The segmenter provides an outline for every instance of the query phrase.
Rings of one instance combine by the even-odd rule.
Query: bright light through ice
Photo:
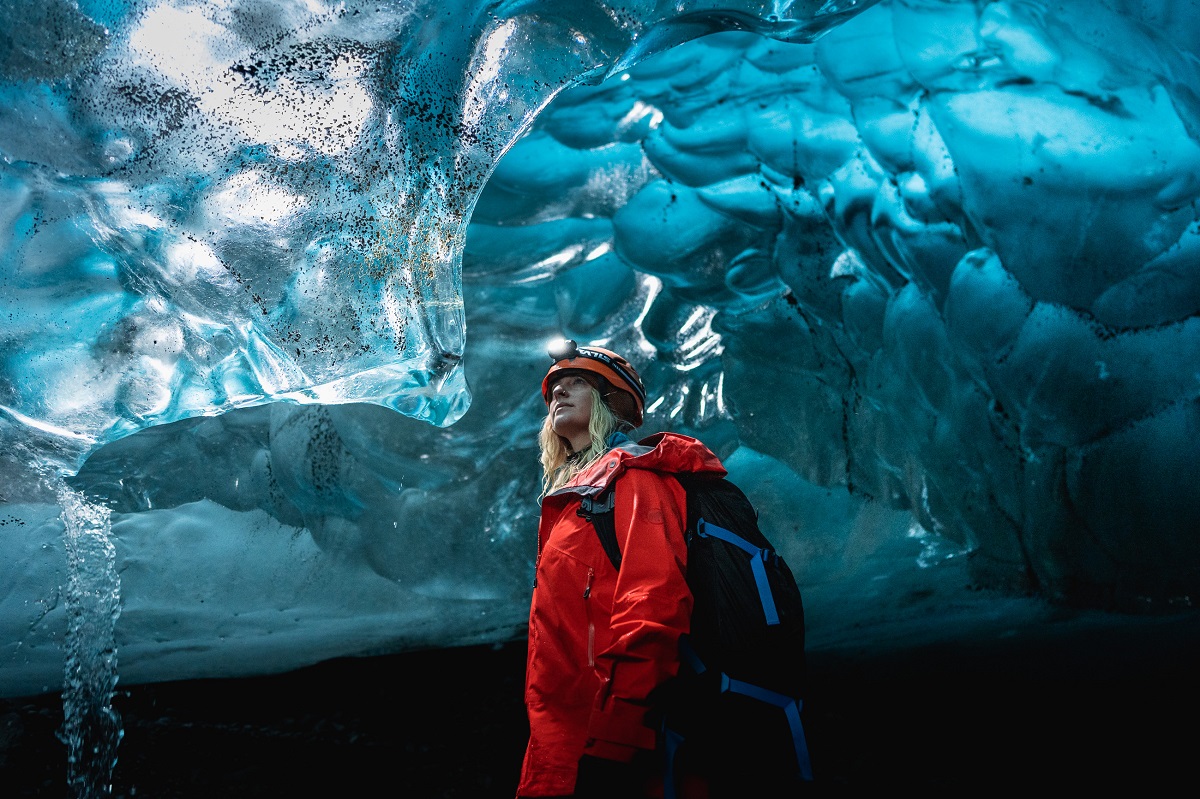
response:
[[[611,242],[604,242],[587,253],[584,259],[586,261],[591,261],[612,251],[612,246]]]
[[[200,281],[208,285],[221,286],[227,282],[229,274],[208,244],[187,239],[182,239],[165,247],[163,265],[164,271],[179,283],[184,284]]]
[[[49,434],[55,436],[70,440],[91,443],[95,441],[95,437],[78,433],[72,430],[47,423],[21,413],[5,405],[0,405],[0,412],[8,416],[13,420],[18,423]]]
[[[649,128],[654,129],[659,127],[664,116],[660,110],[638,99],[618,124],[619,130],[626,131],[648,116],[650,117]]]
[[[198,107],[205,115],[238,131],[246,140],[275,146],[282,157],[295,159],[312,150],[332,156],[344,153],[360,139],[373,106],[370,95],[360,79],[368,65],[360,58],[340,53],[330,66],[324,83],[297,83],[285,74],[272,84],[251,92],[242,80],[230,77],[229,67],[248,54],[226,46],[218,49],[220,41],[233,38],[225,28],[206,17],[201,9],[180,9],[163,5],[148,11],[130,37],[129,46],[137,61],[143,62],[168,80],[191,92]]]
[[[82,417],[95,412],[100,399],[113,393],[122,376],[115,370],[99,370],[90,356],[81,346],[60,352],[61,364],[56,372],[48,376],[47,405],[49,417],[61,419],[77,416]]]
[[[716,315],[716,309],[705,306],[696,306],[680,328],[679,341],[679,351],[684,357],[676,366],[682,371],[690,371],[705,362],[711,357],[719,355],[723,349],[721,335],[712,329],[712,322]]]
[[[579,258],[583,249],[583,244],[574,244],[559,251],[532,265],[531,269],[540,274],[555,271],[573,262]]]
[[[503,101],[505,96],[493,97],[490,92],[498,88],[502,96],[505,92],[502,83],[493,87],[493,83],[506,59],[508,41],[516,29],[516,20],[507,20],[490,33],[486,38],[482,54],[477,53],[477,57],[468,72],[472,78],[464,94],[463,118],[466,125],[473,127],[479,124],[490,107],[497,101]]]
[[[267,183],[260,172],[251,171],[237,174],[226,182],[210,199],[212,213],[216,216],[224,216],[236,219],[242,223],[254,223],[266,225],[276,224],[288,216],[304,208],[307,204],[303,198]]]
[[[677,417],[682,413],[687,402],[688,396],[690,392],[690,386],[685,384],[680,386],[676,403],[669,412],[669,417],[673,419]]]
[[[865,272],[866,268],[857,254],[854,250],[848,249],[840,254],[835,260],[830,271],[830,277],[831,279],[843,276],[859,276]]]
[[[129,49],[140,55],[162,75],[190,88],[195,88],[199,77],[211,72],[218,61],[210,45],[226,34],[225,29],[209,20],[200,8],[180,9],[164,4],[148,11],[142,18],[141,23],[132,33],[129,40]]]
[[[655,300],[663,289],[662,281],[651,275],[639,275],[639,279],[644,295],[643,305],[632,325],[635,330],[639,331],[643,330],[643,324]],[[656,355],[656,348],[642,335],[638,344],[639,350],[646,355]]]
[[[348,150],[360,137],[372,107],[370,95],[358,79],[365,66],[358,58],[337,62],[328,75],[330,85],[323,87],[297,84],[286,78],[281,79],[264,100],[243,91],[234,93],[229,104],[217,109],[229,122],[238,126],[249,139],[263,143],[280,145],[287,155],[293,156],[296,146],[302,151],[305,145],[327,155],[338,155]]]

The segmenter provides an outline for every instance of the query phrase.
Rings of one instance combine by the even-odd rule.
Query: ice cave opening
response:
[[[335,694],[362,714],[349,721],[306,674],[374,684],[414,662],[430,682],[486,662],[496,673],[484,692],[516,692],[533,565],[544,341],[559,334],[630,353],[653,395],[643,430],[694,434],[716,451],[759,508],[764,528],[795,570],[806,600],[809,650],[829,687],[812,712],[836,783],[881,785],[916,758],[929,759],[912,785],[959,785],[1031,745],[1045,750],[991,780],[1018,785],[1039,769],[1060,783],[1103,785],[1104,771],[1145,784],[1183,773],[1175,728],[1200,704],[1186,680],[1200,656],[1194,599],[1200,586],[1200,322],[1197,4],[1190,0],[908,0],[805,2],[244,2],[213,0],[54,0],[35,9],[0,3],[0,321],[0,767],[27,795],[86,795],[120,763],[182,756],[135,748],[157,731],[187,749],[183,718],[226,695],[234,721],[209,722],[209,747],[275,737],[371,775],[353,741],[408,748],[409,788],[434,792],[414,776],[430,742],[393,737],[426,713],[401,693],[387,695],[407,719],[374,720],[371,693]],[[520,713],[491,693],[459,712],[509,720],[491,734],[519,738]],[[247,739],[230,733],[259,690],[278,704]],[[288,725],[287,693],[306,692],[309,736]],[[1096,732],[1105,721],[1152,729],[1136,744]],[[119,790],[170,786],[116,767]],[[467,795],[505,795],[504,765],[489,765],[492,782]],[[316,778],[297,768],[296,793]],[[155,728],[154,703],[173,708]]]

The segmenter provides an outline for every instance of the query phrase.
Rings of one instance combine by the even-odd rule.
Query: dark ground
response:
[[[1102,628],[1046,627],[1009,637],[969,643],[958,641],[888,652],[810,652],[812,690],[804,715],[818,785],[824,793],[853,795],[905,789],[935,794],[1007,790],[1122,790],[1150,796],[1176,794],[1195,784],[1200,740],[1200,621],[1192,616]],[[525,647],[520,643],[497,647],[473,647],[368,659],[344,659],[275,677],[124,686],[114,701],[125,731],[113,777],[115,797],[284,797],[308,795],[512,798],[527,731],[521,700]],[[65,747],[54,738],[62,713],[58,696],[0,700],[0,797],[67,797]]]

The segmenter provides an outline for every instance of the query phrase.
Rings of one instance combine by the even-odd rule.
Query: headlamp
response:
[[[551,342],[548,346],[547,353],[554,363],[566,359],[572,360],[580,356],[578,345],[575,340],[568,339],[559,339]]]

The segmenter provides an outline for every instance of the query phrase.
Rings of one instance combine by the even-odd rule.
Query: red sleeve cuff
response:
[[[603,742],[641,749],[653,749],[656,745],[656,733],[644,725],[646,708],[614,699],[609,703],[609,707],[606,711],[593,710],[589,721],[588,736],[598,743]],[[622,759],[609,756],[609,759]]]
[[[631,762],[639,749],[635,747],[603,741],[589,740],[584,753],[596,757],[626,763]]]

